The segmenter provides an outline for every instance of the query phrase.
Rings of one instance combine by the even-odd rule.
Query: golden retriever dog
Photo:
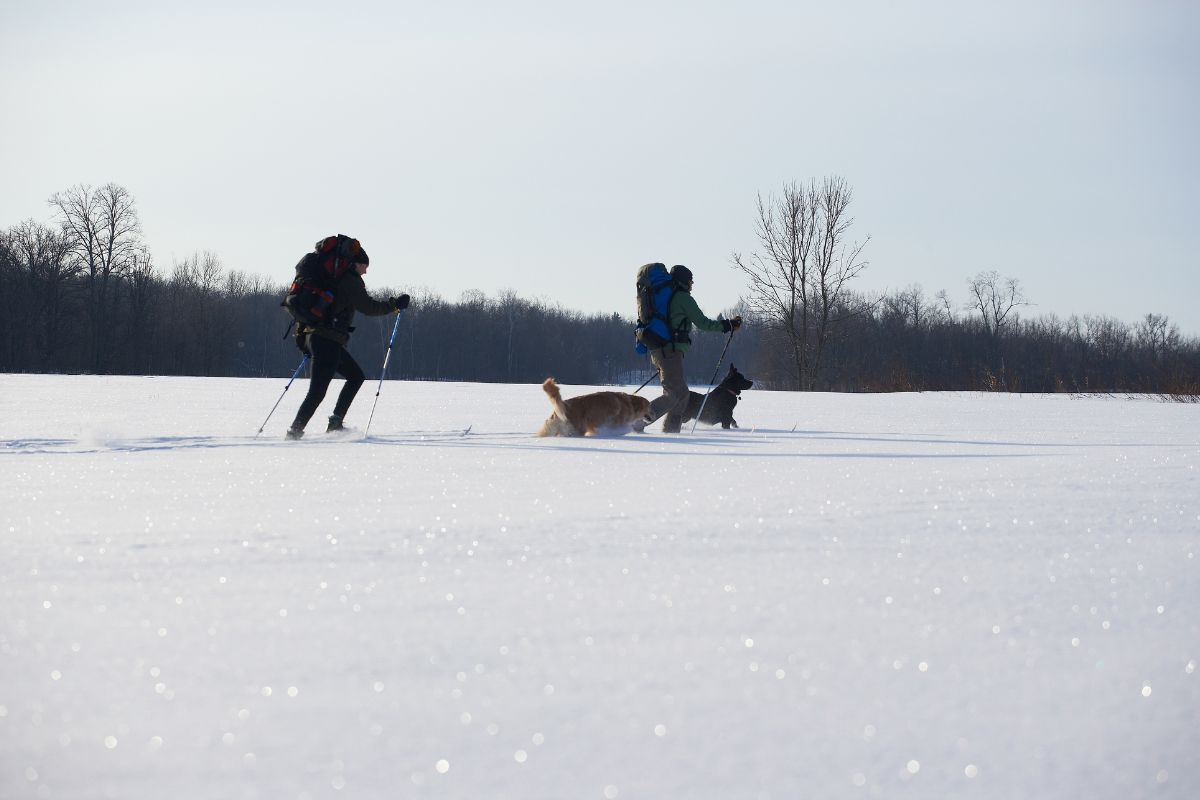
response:
[[[538,436],[572,436],[595,435],[599,433],[623,434],[632,429],[632,424],[642,418],[649,410],[650,404],[648,400],[636,395],[610,391],[597,392],[576,397],[564,401],[554,378],[548,378],[543,384],[543,389],[549,397],[554,409],[539,431]]]

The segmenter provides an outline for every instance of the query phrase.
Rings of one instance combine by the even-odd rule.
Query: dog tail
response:
[[[556,413],[561,420],[568,421],[568,416],[567,409],[562,399],[561,393],[557,384],[554,378],[550,377],[544,381],[542,388],[549,397]]]

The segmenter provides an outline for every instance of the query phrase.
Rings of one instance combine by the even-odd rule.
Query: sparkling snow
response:
[[[770,798],[1191,798],[1200,794],[1200,406],[1130,399],[962,394],[831,395],[746,392],[735,414],[743,429],[572,440],[533,437],[550,407],[539,386],[387,382],[368,439],[321,434],[338,382],[301,443],[281,439],[307,385],[297,380],[260,440],[252,437],[287,381],[2,375],[0,391],[0,798]],[[346,423],[365,426],[377,384],[367,382]]]

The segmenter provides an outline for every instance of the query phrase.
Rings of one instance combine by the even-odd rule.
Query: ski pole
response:
[[[284,396],[296,378],[307,363],[310,357],[309,354],[305,354],[300,363],[291,377],[279,399],[276,402],[255,435],[255,439],[262,433],[267,423],[282,400]]]
[[[726,353],[733,337],[734,330],[731,328],[724,348],[718,361],[712,377],[710,380],[710,390],[705,394],[689,435],[693,434],[699,421],[707,400],[710,395],[718,373]]]
[[[633,392],[633,394],[637,394],[641,389],[646,387],[654,378],[658,376],[658,372],[654,371],[646,381]]]
[[[364,434],[365,439],[368,432],[373,418],[386,374],[386,370],[404,311],[402,308],[397,314],[396,321],[389,339],[385,356],[381,370],[381,375],[372,408]]]

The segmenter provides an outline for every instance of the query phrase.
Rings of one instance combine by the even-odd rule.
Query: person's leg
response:
[[[338,365],[338,351],[343,350],[336,342],[314,335],[310,335],[308,345],[312,356],[311,377],[308,391],[297,412],[289,433],[302,432],[324,398]]]
[[[686,409],[689,391],[683,369],[684,353],[667,347],[651,352],[652,363],[658,368],[663,394],[651,403],[651,408],[647,418],[647,425],[663,415],[667,415],[663,427],[664,432],[678,432],[681,427],[682,414]]]
[[[658,373],[663,394],[651,401],[650,408],[644,418],[645,424],[649,424],[656,420],[666,412],[669,407],[674,406],[667,397],[663,361],[663,355],[666,348],[650,351],[651,362]]]
[[[345,378],[345,383],[340,393],[330,421],[330,429],[338,429],[357,393],[365,380],[365,376],[360,366],[345,348],[341,348],[340,355],[337,364],[337,372]]]

